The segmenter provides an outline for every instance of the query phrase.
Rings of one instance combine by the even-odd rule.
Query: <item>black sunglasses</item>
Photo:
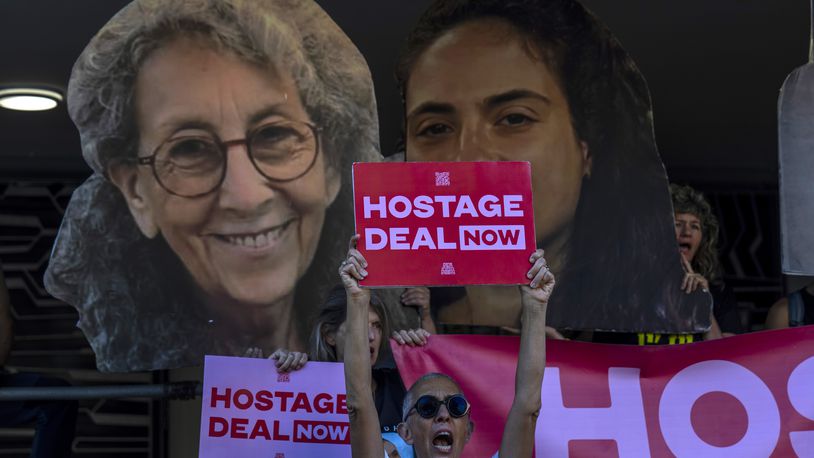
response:
[[[414,409],[424,419],[434,418],[437,414],[441,405],[445,405],[448,412],[454,418],[459,418],[464,416],[469,413],[470,408],[470,404],[462,394],[454,394],[441,400],[431,395],[425,395],[421,396],[407,413],[404,418],[404,422]]]

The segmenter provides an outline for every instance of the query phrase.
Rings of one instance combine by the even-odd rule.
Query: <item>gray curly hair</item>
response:
[[[219,50],[231,52],[251,63],[287,70],[297,83],[303,103],[309,115],[323,130],[326,155],[331,166],[343,171],[355,159],[376,159],[378,155],[378,126],[371,78],[365,60],[348,38],[314,2],[293,0],[139,0],[120,10],[94,38],[76,62],[69,83],[67,101],[70,115],[80,132],[84,158],[97,173],[105,173],[112,159],[135,155],[138,148],[138,134],[133,107],[134,84],[141,65],[152,52],[182,34],[194,34]],[[360,157],[345,153],[355,151]]]
[[[298,88],[301,100],[312,121],[322,128],[321,142],[328,166],[340,174],[343,186],[327,213],[314,262],[299,283],[309,287],[297,288],[295,316],[304,335],[305,317],[319,302],[320,290],[334,283],[334,267],[339,263],[352,230],[352,192],[349,185],[352,162],[380,160],[377,116],[372,81],[365,60],[346,35],[315,2],[308,0],[136,0],[117,13],[93,38],[75,64],[68,87],[68,111],[80,133],[83,156],[95,173],[75,192],[65,214],[46,274],[46,288],[51,294],[76,306],[80,313],[80,325],[96,353],[98,369],[108,371],[157,369],[199,364],[204,352],[235,354],[245,342],[226,348],[213,348],[203,312],[196,307],[196,294],[177,294],[178,286],[190,283],[189,275],[166,275],[167,266],[182,271],[184,267],[162,239],[150,240],[140,234],[121,194],[104,176],[114,162],[135,156],[140,145],[134,110],[134,86],[141,65],[152,52],[182,35],[191,35],[217,50],[234,54],[250,63],[291,74]]]

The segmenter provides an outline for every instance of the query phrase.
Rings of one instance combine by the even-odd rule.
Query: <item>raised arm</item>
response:
[[[6,364],[11,348],[13,327],[12,325],[11,308],[9,295],[2,272],[0,269],[0,367]]]
[[[380,424],[373,397],[368,336],[368,324],[370,297],[370,291],[360,287],[358,282],[367,275],[367,263],[356,247],[359,236],[355,235],[351,239],[347,257],[340,267],[339,273],[347,295],[347,335],[344,346],[344,366],[347,397],[347,406],[349,414],[352,456],[356,458],[384,457],[384,450],[380,432]]]
[[[527,275],[531,280],[529,286],[520,286],[522,306],[520,347],[516,372],[515,393],[513,401],[504,430],[499,456],[504,458],[513,457],[521,458],[532,456],[536,424],[541,406],[541,388],[545,366],[545,317],[548,300],[553,290],[555,282],[554,276],[549,270],[543,255],[543,250],[537,250],[528,260],[533,264]]]

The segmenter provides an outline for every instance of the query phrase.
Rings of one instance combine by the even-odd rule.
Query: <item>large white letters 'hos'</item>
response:
[[[723,360],[710,360],[691,365],[676,374],[666,385],[659,403],[659,422],[665,442],[672,452],[678,456],[707,457],[753,457],[770,456],[777,444],[781,428],[779,411],[773,395],[768,387],[757,375],[741,365]],[[716,446],[703,441],[694,430],[691,419],[691,412],[694,404],[701,396],[712,392],[722,392],[731,395],[741,402],[747,414],[747,429],[743,437],[735,444],[725,447]]]
[[[568,445],[571,440],[615,440],[620,457],[645,457],[650,456],[647,431],[638,368],[609,368],[608,373],[608,383],[610,395],[610,406],[597,408],[569,408],[564,406],[559,368],[549,366],[545,371],[544,381],[542,387],[542,407],[535,435],[535,447],[537,457],[569,458]]]
[[[798,365],[792,372],[789,378],[787,388],[789,399],[793,407],[799,414],[808,419],[814,421],[814,357],[810,357]],[[814,431],[794,431],[789,433],[790,441],[795,452],[799,457],[810,456],[814,456]]]

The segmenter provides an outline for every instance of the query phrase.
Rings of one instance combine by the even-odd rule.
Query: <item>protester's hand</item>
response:
[[[531,280],[529,285],[521,285],[521,291],[522,301],[524,305],[531,303],[536,303],[543,306],[547,305],[550,296],[553,291],[555,283],[554,275],[550,271],[544,257],[544,250],[538,249],[530,256],[529,261],[532,265],[527,274],[527,278]]]
[[[411,347],[427,345],[428,339],[431,334],[427,331],[421,328],[417,329],[394,331],[391,337],[396,340],[399,345],[407,345]]]
[[[347,293],[356,298],[369,300],[370,296],[370,291],[360,286],[358,282],[366,277],[368,273],[366,269],[368,264],[363,255],[356,248],[360,236],[357,234],[350,239],[347,257],[342,262],[339,268],[340,277]]]
[[[263,358],[263,352],[261,348],[257,347],[250,347],[248,348],[247,348],[243,356],[243,357],[248,358]]]
[[[430,313],[430,290],[425,287],[413,287],[411,288],[407,288],[401,296],[401,303],[405,306],[417,308],[422,317]]]
[[[274,360],[278,372],[283,373],[299,370],[305,365],[308,360],[308,357],[306,353],[291,351],[284,349],[277,349],[268,359]]]
[[[436,327],[431,315],[430,290],[425,287],[412,287],[405,290],[402,294],[400,299],[403,306],[416,308],[420,319],[420,327],[432,333],[436,333]]]
[[[556,329],[552,327],[546,325],[545,329],[545,333],[547,338],[555,340],[569,340],[564,336]]]
[[[707,279],[699,273],[694,272],[690,262],[685,257],[684,253],[680,253],[682,265],[685,271],[685,275],[682,284],[681,289],[688,294],[694,292],[700,286],[703,292],[709,292],[709,285]]]

